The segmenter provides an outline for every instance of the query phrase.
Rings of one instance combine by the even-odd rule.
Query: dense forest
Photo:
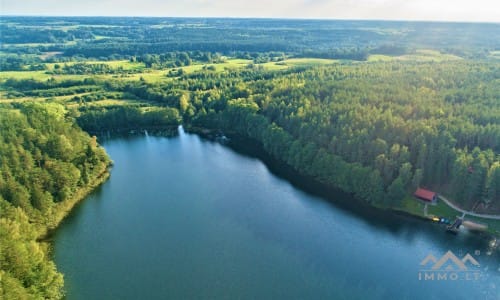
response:
[[[499,86],[500,70],[497,63],[454,61],[450,62],[385,62],[365,64],[341,64],[330,66],[274,72],[256,69],[247,69],[219,72],[207,70],[183,75],[169,82],[151,83],[144,81],[103,81],[87,79],[79,81],[59,81],[7,80],[3,84],[10,94],[20,97],[38,95],[70,95],[90,91],[104,96],[115,95],[145,101],[158,108],[150,109],[131,106],[93,106],[77,97],[71,98],[79,104],[75,114],[81,127],[93,133],[108,130],[174,126],[180,124],[182,118],[187,125],[230,131],[254,139],[263,144],[269,153],[300,171],[330,185],[355,194],[359,198],[385,206],[397,206],[399,201],[419,186],[431,188],[453,197],[455,201],[465,208],[480,204],[485,210],[496,211],[500,208],[499,194],[500,188],[499,173],[500,127]]]
[[[157,108],[147,111],[141,111],[140,108],[128,106],[117,106],[119,107],[99,108],[92,108],[84,110],[78,119],[78,123],[82,128],[88,132],[92,132],[96,134],[109,131],[114,132],[128,132],[137,129],[154,129],[176,127],[180,124],[181,119],[178,110],[174,108]]]
[[[210,130],[243,137],[259,143],[268,154],[299,172],[327,186],[342,190],[376,207],[395,209],[403,207],[417,187],[426,187],[445,195],[462,208],[487,213],[500,213],[500,68],[499,53],[500,27],[496,24],[464,24],[409,22],[150,18],[97,18],[5,17],[0,20],[1,39],[0,68],[0,227],[1,294],[6,298],[63,298],[63,279],[49,258],[50,246],[40,240],[48,230],[53,229],[76,202],[106,177],[109,160],[93,135],[154,129],[171,130],[182,124],[193,132]]]
[[[27,57],[40,63],[39,54],[50,53],[49,61],[59,61],[78,60],[83,58],[106,59],[116,59],[155,54],[161,55],[166,53],[196,51],[215,53],[236,57],[273,52],[282,52],[300,57],[315,57],[364,60],[371,54],[387,54],[392,55],[412,52],[416,49],[432,49],[467,57],[486,57],[489,49],[495,48],[500,37],[500,31],[496,24],[405,22],[309,20],[186,18],[114,18],[92,17],[85,18],[43,17],[24,17],[4,16],[0,21],[0,31],[2,35],[1,51],[8,55],[0,57],[0,65],[3,70],[13,70],[21,68],[19,56]]]
[[[91,138],[77,127],[73,119],[68,119],[64,107],[56,104],[38,104],[29,102],[11,107],[3,105],[0,109],[0,152],[1,156],[0,167],[0,231],[1,293],[3,299],[54,299],[62,297],[63,277],[57,271],[53,262],[49,260],[48,244],[39,242],[39,237],[57,225],[66,211],[82,196],[81,191],[90,185],[94,185],[106,172],[109,161],[104,150],[97,145],[95,137]]]
[[[498,82],[500,68],[486,64],[412,64],[389,63],[380,65],[341,66],[317,69],[276,79],[270,82],[258,81],[246,85],[247,97],[227,101],[225,109],[219,112],[211,111],[194,119],[193,123],[202,126],[210,126],[233,130],[260,141],[269,152],[297,169],[326,183],[339,187],[369,201],[382,201],[391,206],[417,187],[422,185],[453,195],[456,201],[469,208],[479,199],[499,209],[499,173],[500,127],[498,122],[500,93]]]

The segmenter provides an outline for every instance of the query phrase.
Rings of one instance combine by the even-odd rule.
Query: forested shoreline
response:
[[[0,230],[1,294],[6,299],[57,299],[63,297],[63,276],[58,272],[50,257],[50,244],[39,241],[48,231],[55,228],[78,201],[82,199],[94,188],[106,179],[108,166],[110,162],[104,150],[96,143],[96,139],[90,137],[75,125],[74,120],[67,119],[64,107],[56,104],[47,104],[26,103],[13,106],[1,106],[0,111],[0,130],[2,134],[0,138],[1,169],[0,184]]]
[[[399,201],[422,185],[450,195],[463,207],[471,208],[479,199],[498,209],[498,150],[500,137],[498,125],[495,121],[498,114],[498,68],[491,69],[489,81],[485,80],[487,65],[477,65],[479,74],[470,71],[460,74],[473,82],[482,74],[481,83],[487,93],[483,92],[481,102],[475,98],[475,105],[480,105],[476,112],[456,111],[464,108],[463,103],[456,105],[455,98],[474,100],[465,97],[462,90],[451,94],[445,86],[453,84],[454,78],[438,87],[434,86],[434,92],[439,92],[441,99],[424,86],[436,79],[446,80],[450,66],[432,64],[426,65],[405,65],[405,72],[413,70],[423,73],[419,77],[412,75],[411,82],[422,78],[421,86],[413,86],[396,71],[383,80],[369,74],[367,80],[377,80],[373,85],[361,86],[362,78],[342,80],[340,84],[321,79],[324,75],[328,79],[333,75],[328,68],[309,71],[298,76],[291,75],[285,87],[271,91],[272,101],[263,104],[249,100],[229,101],[226,109],[221,112],[198,116],[193,122],[197,125],[230,130],[259,141],[269,153],[307,175],[351,193],[362,199],[387,206],[397,206]],[[468,114],[473,115],[480,111],[484,119],[475,124],[466,119]],[[303,83],[308,76],[318,81],[307,81],[300,89],[293,89],[293,85]],[[348,76],[352,74],[342,74],[344,68],[336,67],[337,76]],[[423,72],[431,72],[440,67],[444,68],[429,77]],[[398,98],[398,93],[401,100],[388,102],[384,97]],[[265,102],[265,95],[250,95]],[[414,93],[402,96],[405,87]],[[330,95],[332,89],[342,93]],[[465,118],[456,118],[461,112]],[[387,86],[380,86],[380,82],[386,82]],[[452,124],[462,124],[454,128]],[[319,95],[324,92],[323,100]]]
[[[144,103],[131,105],[92,105],[100,99],[84,101],[79,97],[73,97],[70,112],[82,128],[93,133],[108,131],[175,127],[181,123],[225,131],[229,130],[258,141],[274,157],[285,162],[300,172],[333,187],[339,188],[369,202],[388,207],[399,205],[400,201],[421,185],[450,196],[460,205],[467,209],[480,206],[483,210],[494,212],[499,210],[500,171],[498,158],[500,131],[497,119],[499,112],[499,64],[483,62],[454,61],[450,62],[382,62],[366,64],[341,64],[303,69],[297,68],[281,72],[252,69],[218,72],[206,70],[180,76],[170,81],[159,84],[145,81],[129,82],[110,80],[55,81],[50,84],[29,80],[9,80],[3,83],[9,94],[19,97],[34,94],[58,94],[57,90],[68,91],[67,85],[73,89],[68,96],[79,93],[79,86],[91,88],[92,93],[117,97],[127,97]]]
[[[94,135],[154,129],[171,133],[177,126],[236,135],[259,143],[267,154],[301,174],[326,186],[341,190],[374,207],[399,210],[414,202],[412,195],[416,188],[425,187],[447,196],[464,209],[493,214],[500,214],[500,27],[496,24],[459,24],[412,22],[219,19],[149,18],[96,18],[8,17],[0,20],[2,35],[0,58],[0,227],[1,294],[6,298],[56,299],[64,297],[63,280],[50,258],[50,245],[37,240],[48,231],[55,228],[76,202],[107,178],[110,161]],[[466,38],[458,35],[465,27],[472,33]]]

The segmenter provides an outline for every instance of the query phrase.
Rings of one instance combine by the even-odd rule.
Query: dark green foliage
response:
[[[115,131],[177,126],[182,120],[187,125],[216,129],[259,141],[268,153],[302,173],[327,185],[341,189],[375,205],[396,207],[419,186],[425,186],[450,196],[467,210],[480,202],[489,211],[500,211],[500,84],[499,60],[424,62],[400,61],[372,63],[363,62],[345,63],[319,68],[298,67],[276,72],[265,71],[261,63],[279,63],[286,57],[312,57],[365,60],[368,54],[398,55],[412,53],[413,49],[433,49],[467,58],[489,58],[491,51],[499,49],[500,32],[498,24],[473,24],[405,22],[246,19],[110,18],[87,18],[21,17],[3,16],[0,22],[2,45],[0,70],[45,70],[44,62],[57,62],[53,69],[54,77],[66,74],[125,74],[145,71],[143,67],[160,69],[185,66],[195,63],[217,63],[226,60],[223,55],[252,60],[244,70],[222,70],[212,65],[203,67],[201,71],[190,73],[180,68],[165,73],[169,80],[161,83],[149,83],[142,78],[136,82],[88,78],[81,80],[57,80],[53,78],[46,81],[8,79],[0,83],[1,90],[8,98],[74,96],[68,104],[78,106],[70,116],[61,105],[51,104],[18,103],[0,107],[0,299],[56,299],[62,297],[62,278],[48,258],[46,246],[35,241],[43,230],[54,226],[62,209],[76,193],[96,180],[109,162],[103,150],[75,124],[73,117],[78,117],[78,124],[89,132]],[[131,71],[112,67],[103,63],[84,63],[90,58],[105,60],[122,58],[145,64]],[[133,99],[148,104],[146,109],[128,105],[103,107],[86,103],[104,99]]]
[[[3,82],[2,81],[2,86],[7,89],[12,89],[18,91],[25,92],[29,95],[33,96],[37,96],[38,94],[32,91],[40,90],[71,89],[75,89],[81,86],[94,86],[100,83],[98,80],[90,78],[86,78],[82,80],[67,80],[61,81],[51,78],[45,81],[39,81],[32,79],[22,79],[10,78]]]
[[[132,106],[108,107],[81,106],[78,122],[88,132],[119,131],[179,125],[181,116],[185,122],[199,126],[229,130],[258,140],[269,153],[303,173],[330,185],[343,189],[371,202],[379,202],[384,197],[395,200],[382,202],[396,206],[403,190],[408,194],[421,185],[447,194],[464,207],[471,207],[478,202],[483,202],[492,210],[500,209],[495,173],[490,170],[498,159],[500,132],[498,121],[499,109],[498,64],[488,63],[451,61],[447,62],[396,62],[361,64],[345,64],[309,69],[292,69],[282,72],[271,72],[255,69],[230,70],[222,72],[203,69],[198,72],[182,75],[166,83],[128,82],[113,81],[101,82],[95,80],[38,82],[30,80],[7,80],[3,85],[13,92],[21,92],[26,95],[44,95],[93,88],[100,92],[73,99],[81,104],[115,94],[168,107],[147,112]],[[21,205],[26,202],[26,193],[20,189],[12,199]],[[66,191],[61,191],[58,197],[64,197]]]
[[[310,56],[364,60],[368,51],[393,55],[404,53],[407,48],[430,48],[465,56],[482,57],[487,51],[497,49],[500,32],[497,24],[443,23],[317,20],[239,19],[150,18],[112,18],[94,17],[90,18],[72,17],[21,17],[3,16],[0,26],[4,51],[15,53],[38,53],[48,51],[58,51],[63,53],[55,59],[62,60],[69,57],[118,58],[140,57],[150,54],[162,55],[168,52],[205,53],[196,57],[189,54],[190,59],[207,62],[211,60],[207,52],[243,57],[260,61],[266,61],[257,57],[255,53],[269,53],[306,54]],[[177,57],[169,62],[178,66],[189,61],[183,57]],[[145,58],[144,62],[151,68],[158,64]],[[36,44],[43,43],[32,47],[24,47],[26,43]],[[75,25],[71,29],[65,28],[67,24]]]
[[[271,79],[253,78],[240,73],[240,83],[232,83],[231,87],[207,91],[193,121],[195,125],[219,128],[232,131],[260,141],[269,153],[291,165],[296,169],[321,181],[355,194],[360,198],[375,202],[385,197],[388,206],[397,206],[400,200],[417,187],[423,185],[454,196],[455,200],[465,207],[470,207],[478,201],[486,202],[492,210],[500,209],[496,177],[500,136],[499,112],[500,92],[496,81],[499,75],[498,64],[459,62],[429,63],[393,62],[361,65],[342,65],[312,69],[304,72],[298,71]],[[459,103],[449,98],[461,94]],[[220,78],[222,88],[230,79]]]
[[[94,74],[98,75],[99,74],[107,74],[126,73],[121,67],[115,69],[106,64],[101,63],[97,64],[87,63],[74,63],[76,64],[65,65],[61,68],[54,67],[54,71],[51,73],[58,74],[71,74],[75,75]]]
[[[11,54],[7,55],[0,55],[0,71],[16,71],[29,70],[33,71],[38,70],[44,70],[45,66],[41,64],[42,60],[38,56],[30,55],[22,55]]]
[[[204,54],[198,51],[199,52],[186,53],[188,52],[177,52],[179,53],[172,52],[159,55],[154,55],[148,54],[137,57],[136,61],[144,63],[147,68],[170,68],[175,67],[188,66],[192,64],[192,57],[196,59],[201,62],[212,62],[212,56]]]
[[[89,132],[98,133],[108,131],[122,131],[126,132],[133,129],[142,129],[166,127],[178,126],[180,123],[180,118],[178,110],[174,108],[157,108],[147,111],[142,111],[138,108],[130,106],[120,106],[109,108],[93,108],[84,111],[78,119],[78,124],[85,130]]]

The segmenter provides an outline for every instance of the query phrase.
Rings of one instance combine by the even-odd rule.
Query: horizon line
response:
[[[41,17],[66,18],[137,18],[176,19],[244,19],[279,20],[327,21],[360,21],[405,22],[432,23],[458,23],[481,24],[491,24],[500,25],[500,21],[487,21],[459,20],[445,20],[433,19],[429,20],[423,19],[381,19],[359,18],[333,18],[295,17],[275,17],[253,16],[164,16],[142,15],[72,15],[28,14],[0,14],[0,18],[5,17],[34,17],[32,18]]]

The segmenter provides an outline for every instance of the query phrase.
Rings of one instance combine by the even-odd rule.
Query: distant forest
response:
[[[179,51],[205,51],[233,56],[238,53],[283,52],[300,56],[365,60],[368,54],[388,54],[392,55],[410,52],[416,49],[434,49],[469,57],[486,56],[487,50],[496,48],[500,39],[500,31],[497,24],[364,21],[249,19],[150,18],[116,18],[93,17],[84,18],[24,17],[4,17],[0,21],[0,31],[2,35],[2,52],[9,53],[38,54],[42,52],[60,52],[62,57],[76,57],[118,59],[132,55],[155,54]]]
[[[94,135],[150,129],[172,129],[181,124],[193,131],[211,131],[240,136],[260,144],[268,154],[302,174],[330,187],[342,190],[375,207],[398,209],[405,207],[417,187],[426,187],[447,196],[461,207],[488,213],[500,213],[500,24],[480,24],[406,22],[237,19],[1,17],[0,22],[1,42],[0,69],[0,250],[2,297],[48,299],[64,297],[62,277],[49,259],[49,248],[38,240],[57,224],[84,193],[105,179],[110,161]]]

